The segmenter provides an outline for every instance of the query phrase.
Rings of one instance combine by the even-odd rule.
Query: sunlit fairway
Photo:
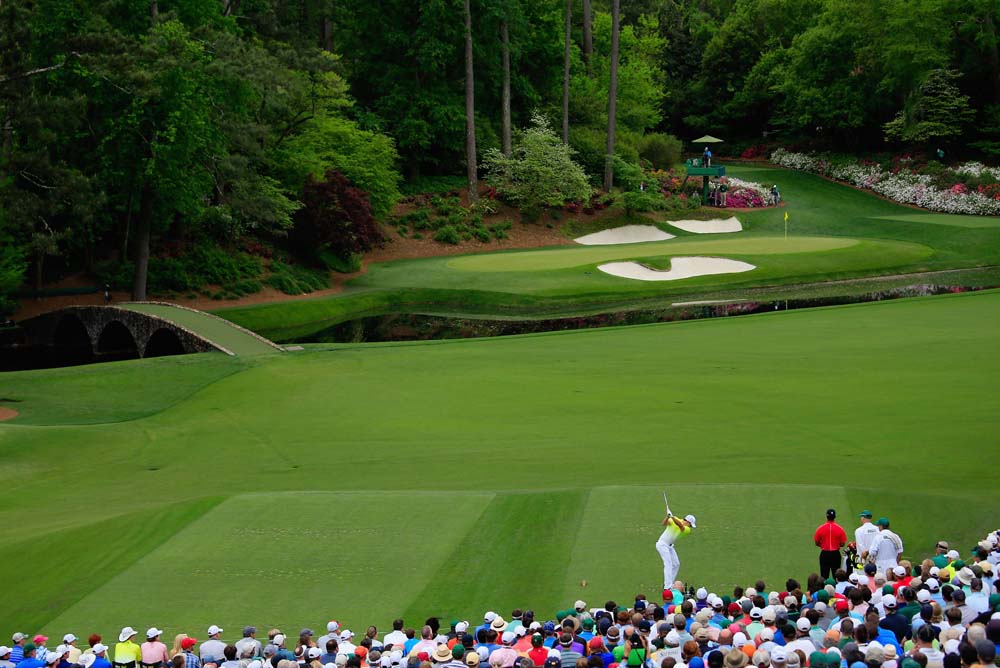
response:
[[[348,625],[386,624],[398,614],[475,617],[485,607],[502,610],[525,604],[547,615],[578,598],[602,600],[656,592],[661,566],[653,548],[665,487],[675,510],[699,515],[699,529],[680,546],[683,577],[725,589],[748,578],[804,577],[816,567],[810,532],[828,505],[838,508],[847,523],[862,506],[891,517],[913,558],[925,556],[939,537],[964,546],[993,525],[999,500],[989,466],[963,466],[962,456],[994,458],[1000,429],[996,332],[1000,330],[1000,293],[991,292],[707,321],[498,339],[411,344],[308,347],[306,351],[242,361],[204,355],[4,375],[4,396],[17,402],[22,417],[0,425],[1,468],[8,483],[0,493],[0,569],[19,576],[7,583],[6,627],[110,634],[122,625],[158,625],[169,634],[215,624],[299,627],[336,617]],[[892,476],[873,478],[872,469],[892,470]],[[615,546],[608,560],[597,545]]]

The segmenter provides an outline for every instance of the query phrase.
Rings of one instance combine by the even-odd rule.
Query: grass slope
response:
[[[736,177],[769,183],[777,181],[785,194],[787,206],[737,214],[745,228],[743,232],[715,237],[689,234],[666,225],[663,214],[647,214],[647,222],[654,221],[678,237],[665,242],[614,247],[563,248],[407,260],[371,265],[367,274],[354,280],[351,287],[363,290],[327,297],[220,310],[219,315],[280,341],[306,336],[338,322],[356,317],[392,312],[442,312],[492,315],[517,314],[571,314],[626,307],[639,301],[671,296],[680,300],[727,290],[731,291],[862,277],[1000,265],[1000,219],[923,212],[891,203],[873,195],[805,173],[780,169],[736,167],[729,170]],[[756,264],[759,268],[749,273],[695,278],[677,282],[647,283],[612,277],[595,270],[601,261],[635,259],[655,266],[674,254],[715,254]],[[593,231],[587,221],[570,221],[567,229]],[[789,240],[784,240],[784,212],[789,213]]]
[[[684,575],[691,580],[722,587],[738,578],[804,576],[816,566],[810,532],[829,504],[855,512],[864,506],[892,518],[913,557],[928,553],[938,537],[966,546],[994,520],[999,499],[990,467],[965,464],[996,457],[1000,430],[1000,399],[993,390],[1000,367],[994,336],[1000,329],[1000,291],[707,321],[484,340],[365,346],[316,346],[303,353],[257,358],[255,365],[206,385],[188,381],[189,397],[141,419],[59,427],[64,397],[38,396],[21,404],[48,427],[0,423],[0,541],[19,546],[0,570],[7,581],[72,583],[75,593],[60,598],[49,586],[18,591],[40,611],[29,619],[51,632],[112,631],[112,625],[160,624],[169,634],[211,623],[314,624],[333,615],[348,623],[387,622],[397,614],[476,614],[459,605],[566,607],[586,578],[593,596],[626,596],[658,584],[660,569],[654,550],[661,486],[669,487],[674,510],[699,514],[700,530],[680,547]],[[102,401],[111,408],[135,389],[119,368],[145,369],[151,360],[64,370],[105,380]],[[92,549],[124,532],[136,558],[118,569],[100,565],[69,566],[76,549]],[[150,513],[217,496],[228,500],[193,522],[120,520],[121,512]],[[0,611],[0,622],[11,628],[24,624],[23,609]],[[42,371],[4,375],[27,388]],[[615,559],[600,559],[598,549],[613,550]],[[781,554],[762,559],[777,544]]]
[[[247,358],[212,353],[208,354],[149,359],[140,364],[117,362],[103,364],[99,367],[85,367],[93,371],[85,373],[79,368],[64,368],[4,374],[0,402],[19,411],[17,425],[50,424],[53,419],[59,424],[92,424],[131,420],[156,413],[212,383],[251,366]]]

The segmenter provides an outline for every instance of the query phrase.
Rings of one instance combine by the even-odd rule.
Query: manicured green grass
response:
[[[745,227],[743,232],[716,236],[696,235],[670,228],[663,213],[615,217],[621,224],[652,223],[678,236],[670,241],[614,247],[568,247],[398,261],[374,265],[351,285],[361,290],[323,298],[220,310],[219,314],[255,331],[283,341],[306,337],[341,321],[368,315],[398,312],[448,312],[494,316],[575,314],[620,308],[626,302],[672,298],[676,301],[703,298],[705,294],[729,293],[846,279],[1000,265],[1000,219],[928,213],[900,206],[870,194],[805,173],[771,168],[730,167],[731,175],[767,183],[780,183],[787,206],[736,214]],[[657,267],[679,254],[712,254],[750,262],[759,268],[751,272],[654,283],[611,277],[595,269],[603,261],[632,259]],[[565,223],[574,235],[605,227],[607,221],[584,217]],[[732,215],[723,209],[715,213],[676,213],[677,218]],[[783,216],[789,214],[787,242]]]
[[[59,424],[92,424],[136,419],[156,413],[214,382],[251,366],[252,362],[245,357],[228,356],[221,353],[209,353],[202,355],[152,358],[141,363],[117,362],[101,364],[99,373],[82,373],[80,368],[64,368],[34,371],[26,374],[10,373],[3,375],[0,403],[20,412],[16,424],[49,424],[52,419]]]
[[[254,358],[256,363],[208,384],[191,360],[214,362],[213,355],[82,367],[61,372],[102,379],[103,406],[124,405],[130,421],[106,412],[106,423],[74,426],[80,416],[62,416],[67,394],[39,393],[20,405],[40,426],[0,422],[0,541],[12,548],[0,563],[19,605],[0,610],[0,623],[9,628],[111,635],[121,625],[159,624],[168,634],[199,631],[205,624],[303,627],[334,617],[350,626],[437,614],[472,618],[484,608],[533,607],[546,617],[576,599],[626,598],[640,589],[654,595],[662,569],[652,545],[659,533],[660,489],[668,488],[674,510],[699,515],[699,530],[680,545],[683,578],[721,588],[751,578],[805,577],[816,565],[810,535],[828,505],[837,507],[847,525],[862,506],[891,517],[913,558],[925,556],[939,537],[967,547],[994,523],[999,500],[992,468],[964,464],[995,459],[1000,418],[996,332],[1000,330],[1000,291],[725,319],[497,339],[405,344],[313,346],[303,352]],[[191,396],[155,405],[158,411],[136,419],[135,383],[120,371],[179,365],[170,379]],[[19,372],[3,376],[24,388],[53,372]]]

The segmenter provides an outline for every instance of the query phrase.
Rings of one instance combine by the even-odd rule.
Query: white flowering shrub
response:
[[[896,202],[913,205],[930,210],[947,213],[974,215],[1000,215],[1000,196],[968,189],[959,184],[946,191],[935,187],[931,176],[904,171],[893,173],[887,171],[877,164],[845,163],[833,163],[826,159],[801,153],[795,153],[779,148],[772,153],[771,161],[782,167],[814,173],[847,183],[859,188],[870,190]],[[1000,180],[1000,168],[990,167],[977,162],[968,162],[953,169],[956,174],[966,174],[977,177],[985,176]]]

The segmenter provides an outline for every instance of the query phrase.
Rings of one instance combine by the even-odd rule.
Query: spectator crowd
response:
[[[277,628],[260,635],[254,626],[243,627],[240,639],[227,643],[223,627],[207,627],[204,641],[180,633],[168,648],[160,628],[152,627],[142,633],[128,626],[107,642],[97,633],[83,641],[70,632],[52,647],[47,636],[13,633],[11,647],[0,646],[0,668],[325,668],[987,668],[996,664],[1000,640],[1000,595],[996,569],[1000,563],[1000,534],[997,530],[975,546],[967,560],[943,541],[936,545],[936,555],[917,564],[904,560],[885,570],[870,561],[861,568],[837,568],[827,580],[814,573],[803,584],[790,578],[778,590],[761,581],[721,595],[677,581],[663,592],[661,603],[639,595],[626,606],[610,600],[601,607],[589,607],[582,599],[550,620],[537,619],[533,610],[513,609],[508,619],[490,610],[478,625],[456,619],[446,626],[433,617],[416,629],[398,618],[384,636],[374,625],[367,628],[361,638],[332,620],[320,636],[307,627],[291,638]]]

